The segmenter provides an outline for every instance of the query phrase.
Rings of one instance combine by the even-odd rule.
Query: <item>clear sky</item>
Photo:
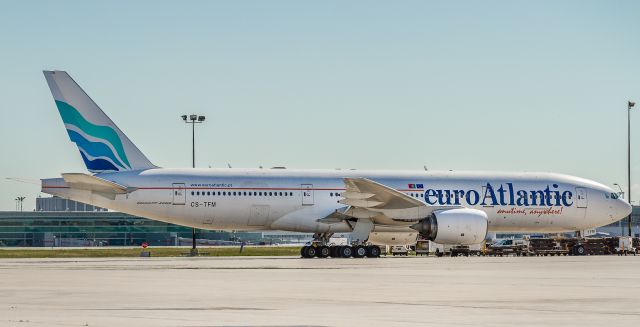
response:
[[[197,165],[201,167],[259,167],[393,169],[474,170],[551,171],[577,175],[607,184],[620,183],[626,188],[626,100],[640,100],[640,1],[235,1],[0,1],[0,92],[3,116],[0,120],[0,210],[14,210],[16,195],[26,196],[25,210],[32,210],[40,187],[5,180],[6,176],[33,179],[57,177],[64,172],[86,172],[77,149],[68,139],[41,71],[45,69],[66,70],[155,164],[166,167],[190,167],[191,131],[180,119],[182,113],[206,114],[207,122],[197,128]],[[636,200],[640,197],[640,107],[632,115],[634,153],[632,170]]]

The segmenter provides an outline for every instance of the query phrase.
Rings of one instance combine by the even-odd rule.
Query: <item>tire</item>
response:
[[[583,245],[577,245],[574,249],[575,254],[578,255],[585,255],[588,253]]]
[[[316,247],[312,246],[308,246],[306,251],[307,257],[308,258],[312,258],[318,255],[318,249]]]
[[[321,246],[318,248],[317,255],[320,258],[328,258],[331,252],[329,247],[327,246]]]
[[[341,257],[339,253],[340,246],[331,246],[330,249],[330,256],[333,258],[337,258]]]
[[[381,250],[378,246],[374,245],[372,246],[368,246],[367,249],[367,257],[372,258],[376,258],[380,257],[381,251]]]
[[[350,258],[354,252],[351,246],[341,246],[339,249],[339,253],[342,258]]]
[[[367,251],[366,247],[362,245],[359,245],[354,248],[353,254],[352,254],[354,258],[362,258],[366,256],[367,255]]]
[[[307,250],[308,246],[303,246],[300,251],[302,259],[303,258],[308,258],[307,254]]]

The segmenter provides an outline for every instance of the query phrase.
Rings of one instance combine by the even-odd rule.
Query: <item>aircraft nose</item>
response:
[[[632,212],[632,206],[627,202],[623,200],[619,200],[618,203],[617,208],[618,206],[618,211],[620,214],[620,218],[623,218],[629,216]]]

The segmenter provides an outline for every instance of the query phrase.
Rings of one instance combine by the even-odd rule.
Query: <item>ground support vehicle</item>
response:
[[[619,255],[625,255],[632,254],[635,256],[637,253],[637,247],[634,247],[634,238],[633,238],[629,236],[622,236],[618,238],[618,245],[615,249],[615,252]]]
[[[486,247],[485,255],[496,256],[514,255],[519,256],[525,256],[530,254],[530,245],[528,239],[501,239],[494,242]]]
[[[392,246],[390,251],[393,256],[408,256],[409,252],[409,247],[405,245],[396,245]]]
[[[416,255],[420,254],[423,255],[433,255],[438,257],[447,256],[466,256],[475,255],[479,256],[482,255],[482,250],[483,244],[468,245],[464,245],[442,244],[431,241],[425,241],[419,241],[416,244]],[[429,244],[427,246],[423,244]]]

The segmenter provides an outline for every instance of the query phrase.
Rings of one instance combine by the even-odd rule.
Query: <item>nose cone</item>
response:
[[[624,200],[618,200],[617,202],[616,207],[616,211],[620,217],[617,218],[621,219],[630,215],[632,211],[632,207],[629,203]]]

